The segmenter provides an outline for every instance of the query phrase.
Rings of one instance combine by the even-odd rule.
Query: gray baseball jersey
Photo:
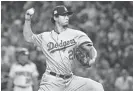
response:
[[[33,34],[32,39],[35,44],[40,47],[47,59],[46,64],[47,62],[47,68],[46,70],[58,73],[59,74],[68,74],[72,73],[72,66],[74,63],[74,55],[75,47],[76,47],[82,44],[83,43],[87,43],[91,45],[93,45],[92,41],[90,39],[85,33],[78,30],[74,30],[74,29],[67,28],[67,29],[59,34],[57,33],[53,30],[50,32],[44,32],[40,34]]]
[[[26,86],[24,87],[31,86],[33,84],[32,81],[32,76],[36,76],[37,77],[39,75],[35,64],[31,62],[30,63],[23,66],[17,63],[14,63],[11,68],[9,74],[10,77],[14,79],[13,83],[14,83],[15,86]]]

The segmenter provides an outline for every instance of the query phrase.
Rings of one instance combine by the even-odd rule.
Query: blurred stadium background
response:
[[[75,69],[75,74],[78,75],[91,78],[102,83],[104,87],[105,91],[119,91],[115,89],[115,83],[118,77],[122,76],[122,70],[125,69],[127,70],[128,76],[133,76],[133,2],[131,1],[123,1],[119,2],[113,1],[105,1],[101,2],[97,1],[92,2],[88,1],[80,2],[79,0],[78,2],[74,1],[44,1],[33,1],[35,2],[29,1],[26,2],[22,1],[2,1],[1,4],[1,90],[4,91],[6,90],[6,86],[8,78],[8,73],[12,63],[16,61],[15,58],[15,48],[20,47],[25,47],[29,49],[30,53],[30,60],[34,62],[37,66],[40,75],[39,76],[38,80],[40,80],[42,75],[44,72],[46,67],[45,58],[40,50],[31,44],[28,43],[24,40],[22,32],[23,28],[24,20],[24,15],[26,10],[32,7],[34,7],[36,11],[34,17],[33,15],[32,24],[32,29],[34,33],[40,33],[44,31],[49,31],[51,30],[53,26],[50,20],[52,10],[56,5],[60,5],[62,4],[67,6],[70,10],[74,12],[74,15],[72,16],[70,21],[71,27],[78,29],[87,33],[94,43],[94,45],[97,49],[98,53],[97,63],[95,68],[87,69]],[[130,90],[125,90],[128,91]]]

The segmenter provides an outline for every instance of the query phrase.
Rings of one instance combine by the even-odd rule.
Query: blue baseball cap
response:
[[[17,54],[29,55],[29,53],[28,49],[24,48],[17,48],[16,51]]]
[[[74,13],[70,11],[68,11],[68,9],[63,5],[59,5],[61,6],[56,6],[53,11],[52,13],[52,17],[51,20],[53,24],[55,22],[53,18],[53,16],[60,15],[67,15],[65,14],[72,15]]]

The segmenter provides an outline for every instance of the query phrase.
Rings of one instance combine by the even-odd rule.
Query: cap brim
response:
[[[62,13],[64,14],[59,14],[57,15],[69,14],[67,15],[72,15],[74,13],[69,11],[67,12]],[[50,19],[53,24],[55,22],[52,16]]]
[[[72,15],[74,13],[69,11],[67,12],[62,13],[65,14]]]

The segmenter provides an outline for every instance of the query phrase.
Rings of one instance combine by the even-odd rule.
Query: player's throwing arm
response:
[[[25,14],[25,22],[23,32],[24,37],[27,42],[32,42],[31,36],[32,38],[33,33],[31,29],[31,19],[34,14],[35,9],[33,8],[29,9],[28,9]]]

